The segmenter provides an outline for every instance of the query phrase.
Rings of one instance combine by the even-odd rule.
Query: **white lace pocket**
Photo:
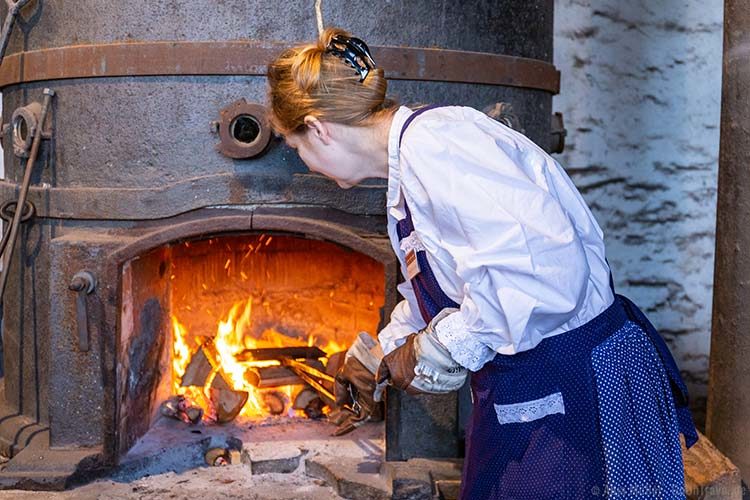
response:
[[[511,404],[494,404],[499,424],[518,423],[522,423],[536,420],[552,414],[565,414],[564,404],[562,394],[557,392],[536,400]]]

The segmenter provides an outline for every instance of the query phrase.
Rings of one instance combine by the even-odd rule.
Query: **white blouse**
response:
[[[399,149],[399,138],[404,122],[413,111],[403,106],[396,113],[389,133],[388,232],[406,277],[405,250],[423,248],[437,281],[447,296],[460,305],[460,311],[441,322],[436,333],[456,361],[474,372],[498,353],[508,355],[534,348],[543,338],[569,331],[593,319],[613,302],[602,232],[578,191],[558,163],[526,137],[472,108],[453,106],[426,111],[409,125]],[[404,337],[425,327],[411,284],[408,279],[397,287],[405,299],[396,305],[389,323],[378,335],[385,354],[400,346]],[[396,222],[405,217],[404,199],[411,210],[415,232],[401,244],[396,233]]]

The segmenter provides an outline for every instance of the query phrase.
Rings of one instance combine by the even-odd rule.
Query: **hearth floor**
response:
[[[304,473],[251,475],[246,465],[232,465],[224,467],[204,467],[179,473],[169,472],[146,477],[128,482],[120,482],[109,479],[103,479],[71,490],[60,492],[39,492],[14,490],[0,491],[0,499],[37,500],[115,500],[170,499],[179,500],[286,499],[315,500],[342,499],[332,487],[328,486],[321,480],[306,476]]]
[[[344,436],[331,437],[334,426],[324,421],[274,418],[240,424],[191,426],[175,420],[162,418],[139,440],[122,461],[121,465],[106,478],[63,492],[0,491],[0,498],[47,499],[141,499],[145,498],[192,499],[332,499],[345,498],[339,495],[335,478],[322,477],[318,463],[340,463],[354,466],[355,481],[387,493],[386,482],[379,473],[384,454],[384,423],[369,423]],[[232,463],[225,466],[208,466],[205,462],[206,451],[224,447]]]

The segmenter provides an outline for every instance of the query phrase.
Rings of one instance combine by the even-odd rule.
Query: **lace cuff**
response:
[[[474,338],[467,328],[460,313],[456,312],[439,321],[435,327],[435,331],[438,339],[443,346],[450,352],[452,358],[458,363],[472,371],[478,371],[483,365],[494,357],[496,353],[486,345]]]
[[[528,422],[539,419],[552,414],[565,414],[563,398],[561,393],[557,392],[536,400],[512,404],[494,404],[499,424],[518,423]]]

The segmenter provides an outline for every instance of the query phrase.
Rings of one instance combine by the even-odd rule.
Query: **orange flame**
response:
[[[184,326],[180,324],[176,317],[172,316],[173,337],[174,336],[172,357],[173,387],[173,393],[179,395],[183,395],[193,404],[199,406],[204,409],[204,416],[212,410],[212,406],[210,402],[210,398],[206,391],[202,387],[190,386],[181,387],[181,380],[193,355],[199,347],[198,345],[190,346],[187,340],[187,332]]]

